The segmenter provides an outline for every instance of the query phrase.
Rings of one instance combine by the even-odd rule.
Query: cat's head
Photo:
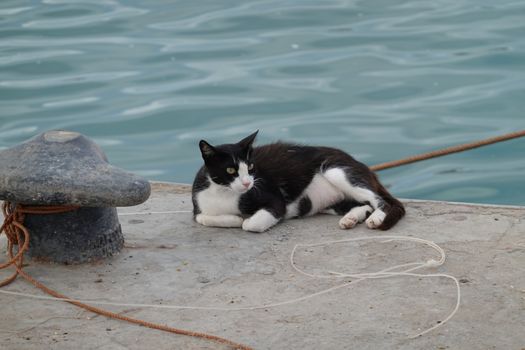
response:
[[[226,144],[217,146],[213,146],[204,140],[199,141],[200,150],[211,179],[215,183],[242,194],[250,190],[254,185],[254,165],[251,160],[252,146],[258,131],[248,136],[237,143],[233,144]]]

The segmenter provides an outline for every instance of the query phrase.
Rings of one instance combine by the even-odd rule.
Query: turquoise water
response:
[[[49,0],[38,1],[2,0],[0,4],[0,148],[8,147],[49,129],[69,129],[88,135],[102,146],[112,163],[154,180],[190,182],[201,163],[197,143],[202,137],[215,144],[237,140],[258,128],[260,144],[281,139],[342,148],[369,165],[439,148],[525,128],[525,2],[472,0],[344,1],[279,0],[275,1],[237,1],[99,0],[95,1]],[[412,198],[525,205],[525,138],[379,173],[382,179],[397,196]]]

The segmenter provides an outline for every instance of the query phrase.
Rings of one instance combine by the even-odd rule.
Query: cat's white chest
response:
[[[207,188],[197,194],[197,201],[202,214],[209,215],[225,215],[229,214],[234,215],[240,215],[239,205],[240,194],[234,192],[213,183]]]

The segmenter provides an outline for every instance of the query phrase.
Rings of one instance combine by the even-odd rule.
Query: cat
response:
[[[393,197],[379,181],[376,175],[366,166],[339,149],[326,147],[315,147],[281,142],[255,147],[253,146],[258,130],[237,143],[214,146],[204,140],[198,142],[204,164],[196,174],[192,188],[193,213],[195,221],[205,226],[222,227],[239,227],[246,231],[257,232],[264,232],[284,219],[307,216],[322,213],[342,215],[338,225],[343,229],[349,229],[366,220],[366,225],[372,229],[388,230],[405,215],[405,210],[401,202]]]

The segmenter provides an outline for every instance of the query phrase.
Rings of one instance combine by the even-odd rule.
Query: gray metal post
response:
[[[108,257],[120,251],[124,241],[115,207],[136,205],[146,201],[150,194],[150,183],[144,179],[109,164],[106,156],[94,142],[79,133],[66,131],[50,131],[41,134],[21,144],[0,152],[0,199],[15,204],[30,206],[61,206],[65,205],[80,206],[77,210],[54,214],[27,214],[24,223],[31,235],[28,255],[35,259],[64,263],[82,263]]]

